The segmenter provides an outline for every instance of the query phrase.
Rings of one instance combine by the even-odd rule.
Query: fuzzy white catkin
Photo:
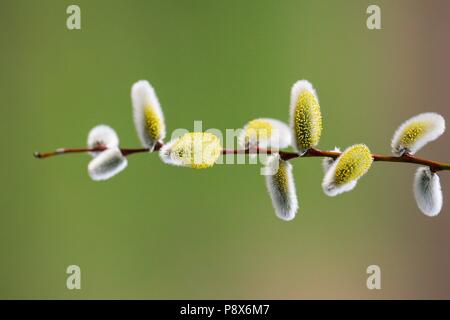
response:
[[[290,109],[291,113],[293,113],[295,108],[295,104],[298,99],[299,95],[304,91],[308,91],[312,93],[318,102],[319,100],[316,91],[311,83],[307,80],[300,80],[295,83],[291,89],[291,100]]]
[[[166,132],[163,113],[154,89],[147,80],[140,80],[132,86],[131,94],[133,110],[133,118],[138,136],[141,142],[142,146],[153,150],[157,142],[165,138]]]
[[[287,124],[279,120],[270,118],[259,118],[248,122],[240,132],[238,136],[238,143],[241,148],[257,147],[279,149],[287,148],[292,142],[292,137],[291,130]]]
[[[127,160],[122,154],[119,148],[111,148],[113,149],[108,149],[102,152],[89,163],[88,168],[88,173],[92,180],[97,181],[106,180],[114,176],[124,170],[127,166]]]
[[[332,165],[325,176],[324,181],[322,184],[322,187],[325,194],[331,197],[333,197],[343,193],[348,192],[352,190],[356,187],[358,180],[354,180],[340,186],[333,183],[332,178],[333,169],[333,165]]]
[[[400,156],[407,152],[413,154],[420,150],[423,147],[430,142],[435,140],[445,132],[445,120],[440,114],[430,112],[428,113],[423,113],[413,117],[403,123],[396,131],[393,136],[391,144],[392,152],[395,156]]]
[[[357,181],[368,171],[372,164],[373,160],[372,156],[368,147],[362,144],[357,144],[347,148],[338,158],[337,158],[326,172],[322,183],[322,187],[325,194],[329,196],[336,196],[342,193],[350,191],[357,185]]]
[[[438,215],[442,208],[443,202],[443,197],[440,182],[439,176],[435,173],[431,172],[430,167],[419,167],[416,172],[414,180],[414,194],[417,205],[422,212],[426,215],[431,217]]]
[[[293,146],[299,154],[302,154],[311,148],[316,146],[319,142],[322,130],[322,119],[318,97],[314,88],[310,82],[306,80],[300,80],[295,83],[291,89],[290,110],[290,124],[293,140]]]
[[[180,138],[180,137],[177,138],[173,139],[164,144],[159,151],[159,155],[161,159],[164,163],[176,166],[183,166],[182,158],[176,157],[172,150],[175,145],[179,142]]]
[[[102,124],[96,126],[89,131],[87,142],[88,148],[95,148],[103,145],[107,148],[114,148],[119,146],[119,139],[117,134],[114,129],[107,125]],[[90,154],[95,157],[100,153],[98,152],[91,152]]]
[[[204,132],[191,132],[173,140],[166,144],[161,148],[159,153],[161,159],[164,163],[178,166],[191,167],[189,168],[202,169],[212,167],[219,157],[220,157],[222,150],[220,139],[212,133]]]
[[[292,166],[289,162],[281,160],[279,154],[275,154],[268,157],[266,167],[269,174],[265,174],[266,186],[277,216],[282,220],[289,221],[295,218],[298,207],[298,202],[294,180],[292,172]]]

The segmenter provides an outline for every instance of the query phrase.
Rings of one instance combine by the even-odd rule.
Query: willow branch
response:
[[[43,159],[60,155],[75,153],[101,152],[108,149],[105,145],[101,145],[94,148],[59,148],[54,151],[41,153],[42,152],[36,152],[33,154],[35,158]],[[147,148],[121,148],[121,153],[125,156],[132,155],[132,154],[149,152],[150,150]],[[158,142],[155,146],[154,151],[159,151],[163,145]]]
[[[295,158],[318,157],[325,157],[336,158],[340,156],[341,152],[330,151],[326,151],[312,148],[302,155],[293,152],[289,152],[278,150],[274,150],[259,148],[255,148],[251,149],[223,149],[221,154],[269,154],[278,153],[282,159],[287,161]],[[385,162],[404,163],[408,163],[428,166],[434,172],[439,171],[450,170],[450,163],[446,163],[420,158],[409,154],[405,154],[399,157],[382,155],[376,154],[372,154],[374,161]],[[51,152],[40,153],[35,151],[34,155],[36,158],[43,159],[59,155],[78,153],[99,152],[106,150],[108,148],[104,146],[99,146],[95,148],[61,148]],[[121,151],[124,156],[140,153],[150,152],[149,148],[120,148]],[[159,151],[163,145],[158,142],[152,152]]]

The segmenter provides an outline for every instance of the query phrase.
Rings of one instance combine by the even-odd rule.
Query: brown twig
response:
[[[269,150],[271,149],[254,148],[256,149],[223,149],[222,154],[271,154],[276,152],[279,153],[282,159],[287,161],[295,158],[312,157],[327,157],[336,158],[340,156],[341,152],[319,150],[314,148],[310,149],[302,155],[292,152]],[[450,170],[450,163],[444,163],[421,158],[408,154],[399,157],[374,154],[372,156],[375,161],[385,162],[408,163],[417,164],[427,166],[434,172],[448,170]],[[35,152],[34,157],[41,159],[48,158],[54,156],[75,153],[100,152],[108,149],[104,146],[100,146],[96,148],[64,148],[58,149],[52,152],[43,153]],[[149,148],[122,148],[121,151],[124,156],[132,155],[132,154],[149,152]],[[164,145],[158,142],[152,152],[157,151]]]

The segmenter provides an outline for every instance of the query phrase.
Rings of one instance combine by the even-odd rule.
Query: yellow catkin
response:
[[[202,169],[212,167],[221,154],[222,148],[219,138],[212,133],[195,132],[193,133],[188,133],[182,136],[174,145],[171,152],[181,161],[183,165],[189,167],[197,169]]]
[[[153,140],[157,140],[161,138],[160,137],[162,129],[162,120],[154,110],[151,105],[147,105],[144,109],[145,119],[145,127],[148,134]]]
[[[257,120],[253,120],[248,123],[246,127],[245,137],[246,141],[247,142],[252,139],[256,138],[258,140],[264,139],[268,139],[272,134],[272,124],[267,121],[258,119]]]
[[[401,144],[407,147],[412,144],[416,142],[426,131],[429,124],[428,124],[424,122],[414,122],[416,123],[412,123],[403,130],[400,141]]]
[[[320,139],[322,128],[322,118],[319,104],[315,96],[310,91],[303,91],[299,96],[295,107],[294,116],[294,130],[297,148],[301,151],[304,151],[317,145]]]
[[[373,159],[371,153],[369,149],[366,145],[362,144],[358,144],[351,147],[347,150],[338,158],[335,171],[335,183],[338,185],[345,184],[360,178],[362,176],[367,172],[373,163]]]
[[[280,195],[288,196],[288,189],[289,188],[288,181],[289,177],[288,176],[288,171],[286,162],[282,160],[279,160],[278,170],[273,176],[273,180],[276,181],[276,185],[280,192]]]

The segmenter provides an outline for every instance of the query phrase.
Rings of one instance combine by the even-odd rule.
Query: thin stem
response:
[[[372,154],[374,161],[384,162],[407,163],[417,164],[426,166],[430,167],[433,172],[446,170],[450,170],[450,164],[421,158],[410,154],[405,154],[399,157],[393,156],[389,156],[376,154]],[[324,151],[316,149],[309,149],[302,157],[326,157],[337,158],[342,153],[331,151]],[[299,156],[290,152],[286,160],[288,160]]]
[[[287,161],[295,158],[314,157],[327,157],[336,158],[340,156],[341,152],[319,150],[314,148],[310,149],[302,155],[292,152],[269,150],[271,149],[256,148],[252,149],[223,149],[221,154],[269,154],[278,153],[282,159]],[[450,163],[444,163],[436,161],[420,158],[413,155],[407,154],[399,157],[374,154],[372,156],[375,161],[384,162],[407,163],[417,164],[427,166],[434,172],[448,170],[450,170]],[[43,153],[37,152],[33,153],[35,157],[41,159],[47,158],[59,155],[75,153],[98,152],[104,151],[108,148],[104,146],[100,146],[95,148],[63,148],[50,152]],[[122,148],[121,151],[124,156],[140,153],[150,152],[149,148]],[[160,150],[163,144],[158,142],[155,146],[152,152]]]
[[[42,152],[36,152],[33,154],[35,158],[43,159],[55,156],[60,155],[75,153],[99,152],[106,150],[107,148],[103,146],[99,146],[101,147],[93,148],[61,148],[54,150],[56,151],[40,153]]]
[[[94,148],[61,148],[54,150],[56,151],[42,153],[40,152],[36,152],[32,155],[39,159],[43,159],[59,155],[74,153],[100,152],[109,149],[105,146],[101,145]],[[131,155],[131,154],[148,152],[151,150],[147,148],[121,148],[121,153],[125,156]],[[157,142],[153,150],[158,152],[163,145],[159,142]]]

